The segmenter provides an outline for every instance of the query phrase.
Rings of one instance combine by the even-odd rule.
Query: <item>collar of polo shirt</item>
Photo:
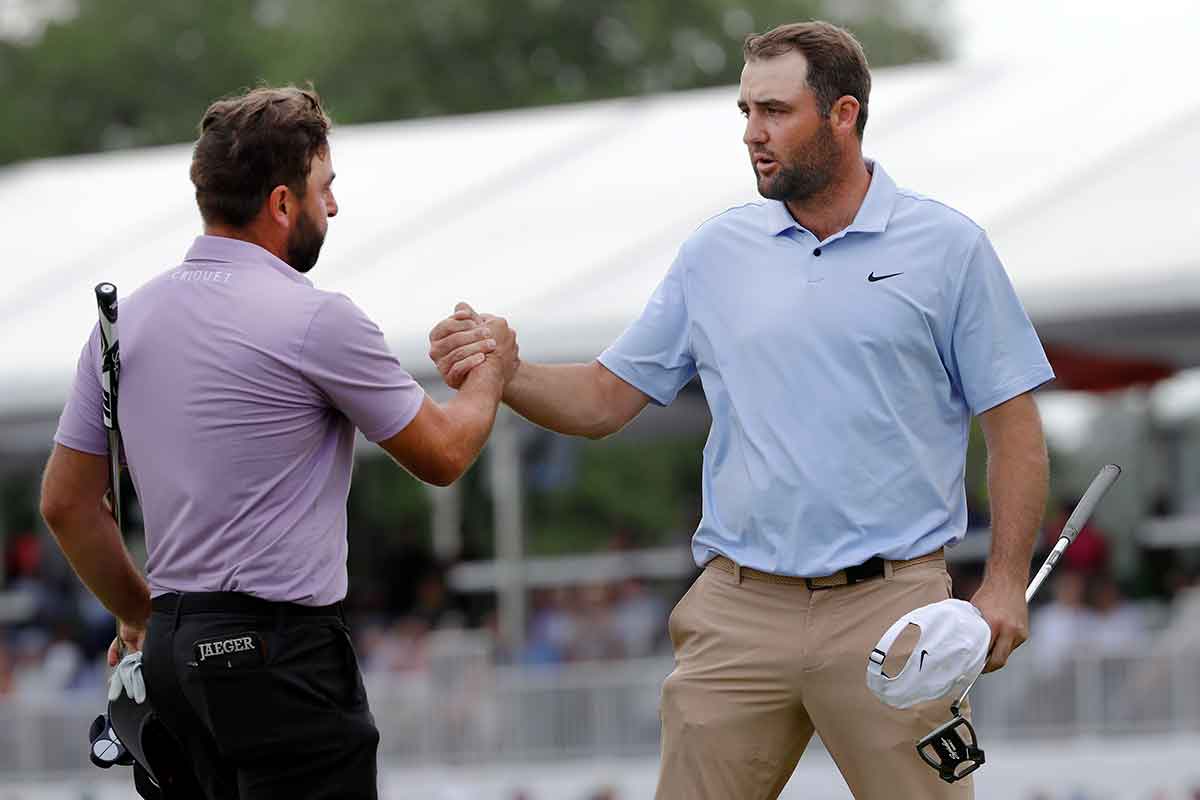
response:
[[[842,231],[830,237],[827,241],[832,241],[848,233],[854,232],[877,233],[885,231],[895,204],[897,187],[885,170],[871,159],[864,159],[872,175],[868,191],[852,223]],[[777,200],[766,200],[766,233],[770,236],[777,236],[791,229],[805,230],[796,222],[784,202]]]
[[[264,248],[252,242],[222,236],[199,235],[188,251],[181,269],[195,269],[202,263],[237,264],[261,264],[269,267],[294,282],[312,286],[312,282],[305,276]]]

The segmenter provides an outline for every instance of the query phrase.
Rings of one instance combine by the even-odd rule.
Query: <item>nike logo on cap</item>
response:
[[[925,657],[928,653],[928,651],[923,649],[921,653],[918,669],[921,670],[923,667],[923,662]]]
[[[902,272],[895,273],[884,275],[876,276],[872,271],[867,278],[869,282],[875,282],[900,275],[905,274]]]

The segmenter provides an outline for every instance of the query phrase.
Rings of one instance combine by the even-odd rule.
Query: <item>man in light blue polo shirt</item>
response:
[[[704,454],[702,520],[692,542],[696,562],[707,567],[671,615],[670,630],[678,665],[663,687],[660,798],[773,798],[781,792],[814,730],[819,733],[857,798],[965,798],[973,794],[970,780],[948,785],[918,760],[912,744],[940,722],[945,705],[898,711],[882,705],[864,686],[865,657],[879,637],[903,612],[950,596],[942,549],[966,532],[964,469],[970,419],[978,415],[988,444],[994,538],[985,581],[973,600],[993,629],[990,669],[999,668],[1027,633],[1024,584],[1047,490],[1047,456],[1031,390],[1053,377],[1040,343],[985,233],[968,218],[940,203],[898,187],[881,166],[861,156],[871,78],[861,48],[849,33],[826,23],[803,23],[749,38],[738,104],[747,118],[745,138],[763,201],[732,208],[704,223],[685,243],[639,319],[591,365],[522,364],[505,390],[504,401],[535,423],[566,433],[598,437],[617,431],[649,402],[666,405],[698,374],[714,419]],[[431,354],[445,375],[476,340],[477,317],[462,306],[434,330]]]

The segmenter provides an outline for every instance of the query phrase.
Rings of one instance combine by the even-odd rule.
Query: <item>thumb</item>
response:
[[[983,672],[988,673],[1000,669],[1005,666],[1013,648],[1013,640],[1010,634],[1003,634],[993,640]]]
[[[475,311],[468,303],[460,301],[455,307],[455,312],[464,312],[475,318],[479,318]]]

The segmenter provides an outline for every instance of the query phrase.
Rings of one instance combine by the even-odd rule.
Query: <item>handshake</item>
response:
[[[504,318],[475,312],[467,303],[459,302],[451,316],[439,322],[431,331],[429,355],[448,387],[459,390],[470,373],[476,369],[492,370],[504,386],[513,378],[520,363],[515,331],[511,329]]]

